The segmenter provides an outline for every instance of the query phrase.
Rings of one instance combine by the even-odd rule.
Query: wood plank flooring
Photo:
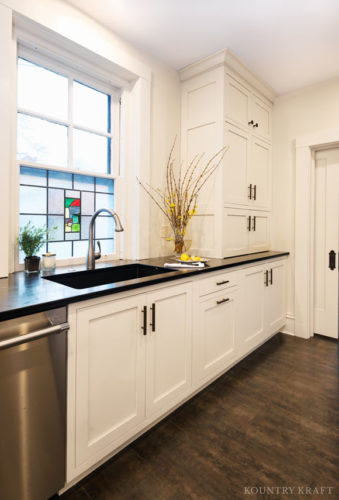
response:
[[[316,336],[308,341],[279,333],[255,352],[104,465],[62,496],[60,500],[169,500],[191,499],[198,500],[231,500],[251,498],[322,498],[339,499],[339,342]],[[256,490],[260,487],[290,487],[288,496],[281,490]],[[320,487],[333,488],[325,490],[320,496]]]

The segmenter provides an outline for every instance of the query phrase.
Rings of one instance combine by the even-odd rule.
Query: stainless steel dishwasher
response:
[[[66,410],[66,333],[69,327],[67,320],[67,311],[65,307],[0,322],[0,500],[46,500],[56,493],[65,484]]]

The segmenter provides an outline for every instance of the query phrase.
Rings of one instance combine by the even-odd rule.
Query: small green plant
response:
[[[41,249],[44,244],[52,238],[49,237],[51,233],[55,231],[58,228],[56,227],[49,229],[45,226],[39,228],[35,227],[30,220],[24,227],[20,229],[19,235],[17,239],[17,243],[20,249],[24,252],[27,257],[35,256],[37,252]]]

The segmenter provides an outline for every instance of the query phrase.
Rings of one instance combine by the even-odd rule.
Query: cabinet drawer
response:
[[[238,285],[238,276],[237,272],[228,272],[220,274],[204,279],[199,282],[199,296],[203,296],[207,294],[219,291],[228,288]]]

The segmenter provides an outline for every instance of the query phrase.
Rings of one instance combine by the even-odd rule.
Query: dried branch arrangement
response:
[[[178,255],[182,252],[187,225],[189,221],[196,213],[198,196],[202,188],[222,162],[228,147],[224,147],[209,159],[203,167],[202,162],[205,153],[197,154],[192,160],[185,171],[181,165],[178,173],[175,174],[173,153],[176,141],[174,141],[167,163],[165,189],[155,188],[148,184],[144,185],[138,177],[138,182],[167,218],[174,233],[175,251]]]

